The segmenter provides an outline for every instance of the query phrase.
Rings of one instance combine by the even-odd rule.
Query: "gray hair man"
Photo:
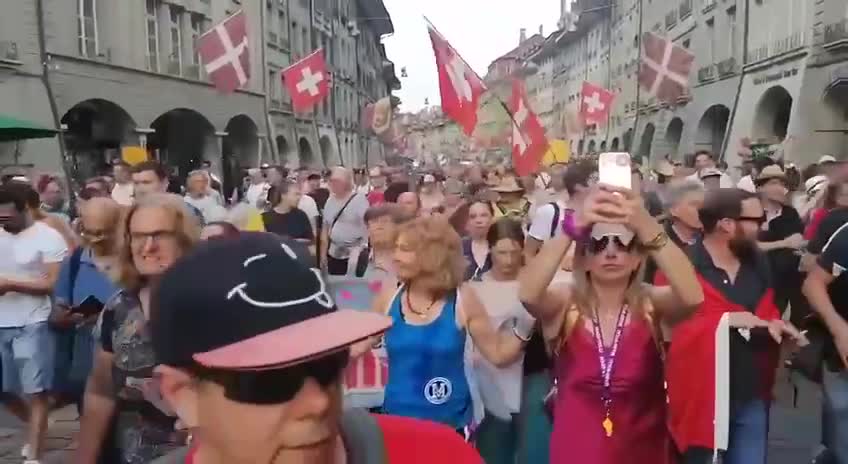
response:
[[[342,167],[336,167],[331,170],[328,186],[331,193],[324,207],[323,221],[319,245],[319,260],[322,270],[331,275],[347,275],[350,271],[350,255],[358,256],[358,252],[365,244],[368,234],[364,216],[369,206],[366,196],[355,191],[352,172]]]

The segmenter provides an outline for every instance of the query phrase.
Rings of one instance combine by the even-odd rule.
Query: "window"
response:
[[[196,52],[197,48],[197,43],[201,35],[204,31],[204,20],[202,16],[198,15],[192,15],[191,18],[192,40],[192,46],[195,51],[194,60],[194,64],[200,64],[201,62],[200,55]]]
[[[737,31],[736,8],[735,6],[727,10],[728,27],[729,31],[728,38],[729,42],[728,45],[728,58],[732,58],[736,56],[735,50],[736,46],[738,32]]]
[[[276,101],[279,97],[279,93],[278,91],[280,86],[277,80],[277,73],[274,69],[268,71],[268,89],[269,97],[272,101]]]
[[[96,0],[78,0],[79,41],[80,53],[83,57],[94,58],[98,55],[98,38],[96,8]]]
[[[288,49],[289,47],[288,22],[284,11],[280,9],[278,18],[279,32],[279,43]]]
[[[169,22],[171,46],[169,68],[168,72],[177,75],[181,75],[182,63],[182,38],[180,21],[181,23],[182,10],[172,4],[170,7],[169,14],[170,22]]]
[[[159,72],[159,40],[158,36],[159,32],[158,16],[159,0],[146,0],[146,23],[147,45],[147,55],[148,69],[154,72]]]
[[[711,18],[706,21],[707,30],[708,50],[708,59],[705,61],[710,64],[715,63],[715,22],[714,18]]]

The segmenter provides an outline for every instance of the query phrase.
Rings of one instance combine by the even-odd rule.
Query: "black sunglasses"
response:
[[[262,405],[272,405],[285,403],[292,400],[302,388],[307,378],[312,378],[323,388],[328,388],[339,380],[349,360],[349,350],[346,350],[293,366],[277,369],[257,371],[239,371],[212,369],[201,366],[193,367],[192,371],[197,378],[215,383],[223,387],[225,397],[238,403]]]
[[[586,244],[586,248],[588,253],[595,255],[602,253],[607,250],[611,242],[615,242],[616,249],[630,252],[636,247],[636,240],[630,240],[629,244],[624,244],[621,238],[616,235],[606,235],[599,238],[590,237]]]
[[[736,221],[744,221],[753,222],[760,226],[766,222],[767,222],[767,218],[765,214],[764,215],[757,217],[744,216],[740,216],[736,218]]]

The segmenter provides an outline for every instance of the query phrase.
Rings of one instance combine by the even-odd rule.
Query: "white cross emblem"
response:
[[[308,92],[310,96],[314,97],[320,93],[318,84],[323,81],[324,75],[320,71],[313,73],[310,67],[307,66],[301,70],[302,77],[301,81],[297,83],[296,88],[300,94]]]
[[[584,97],[584,103],[586,106],[586,113],[593,113],[605,110],[605,105],[600,99],[600,95],[598,92],[594,92],[590,97]]]
[[[522,126],[526,120],[528,116],[528,112],[523,99],[520,99],[518,103],[518,107],[514,115],[516,122],[519,126]]]
[[[247,47],[247,36],[235,47],[223,22],[215,27],[215,33],[217,34],[224,49],[224,53],[213,61],[205,65],[207,74],[211,74],[223,67],[228,65],[232,66],[240,83],[242,84],[246,83],[248,79],[240,61],[240,57]]]
[[[460,59],[458,55],[453,54],[446,66],[446,71],[450,79],[453,88],[458,97],[466,101],[471,101],[473,96],[471,86],[467,79],[466,75],[467,69],[465,63]]]
[[[672,71],[669,68],[669,66],[675,44],[669,40],[664,40],[665,45],[662,62],[658,63],[646,55],[643,59],[644,63],[649,67],[654,70],[657,74],[656,78],[651,87],[650,93],[656,96],[660,86],[665,78],[670,79],[685,88],[688,84],[688,77]]]
[[[513,116],[515,121],[513,125],[513,146],[519,148],[519,153],[523,155],[527,148],[527,143],[522,133],[521,128],[528,116],[528,110],[524,104],[524,100],[520,99],[518,103],[518,107]]]

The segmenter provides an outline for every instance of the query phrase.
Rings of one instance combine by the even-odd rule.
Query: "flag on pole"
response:
[[[288,67],[282,71],[283,82],[291,97],[294,111],[307,111],[326,97],[329,93],[331,77],[328,71],[324,57],[323,49],[319,49]]]
[[[246,16],[243,11],[239,11],[220,22],[211,29],[199,37],[196,45],[198,54],[207,74],[216,88],[221,92],[230,93],[244,86],[249,80],[250,74],[249,46]]]
[[[659,100],[666,102],[673,103],[686,92],[689,86],[689,78],[694,61],[695,55],[687,49],[676,44],[671,40],[657,35],[651,32],[645,32],[642,37],[642,57],[640,66],[639,81],[640,85]]]
[[[529,175],[537,170],[548,148],[548,141],[546,137],[544,128],[539,119],[527,105],[527,95],[522,81],[515,79],[513,83],[512,96],[509,109],[512,113],[512,151],[513,167],[519,176]]]
[[[485,86],[482,81],[441,34],[440,34],[430,25],[428,27],[437,65],[442,106],[443,112],[460,125],[466,135],[471,136],[475,129],[477,122],[477,114],[480,97],[485,90]]]
[[[585,125],[594,124],[600,126],[606,125],[615,97],[614,93],[604,88],[588,82],[584,82],[582,87],[580,113]]]

